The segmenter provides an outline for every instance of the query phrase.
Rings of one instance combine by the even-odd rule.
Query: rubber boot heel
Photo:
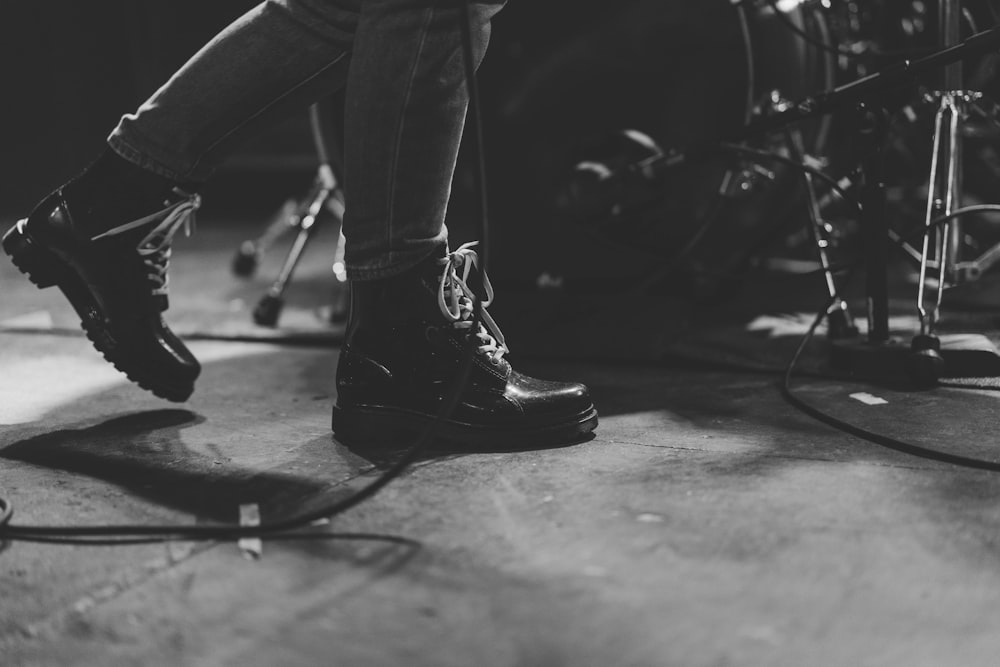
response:
[[[60,271],[58,261],[50,252],[34,241],[24,228],[27,220],[20,221],[3,235],[2,244],[4,252],[9,256],[16,267],[23,273],[39,288],[46,288],[57,284]]]

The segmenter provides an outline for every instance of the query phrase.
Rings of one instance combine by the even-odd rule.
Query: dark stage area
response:
[[[591,437],[550,447],[433,445],[383,490],[346,513],[279,536],[85,545],[0,539],[0,665],[396,665],[461,666],[994,665],[1000,646],[1000,354],[1000,186],[997,10],[991,2],[756,2],[632,0],[621,3],[511,2],[499,15],[480,76],[490,207],[489,267],[497,298],[489,308],[510,344],[509,360],[524,374],[589,385],[601,421]],[[102,359],[80,329],[80,317],[57,289],[38,290],[0,254],[0,496],[14,504],[13,525],[212,525],[289,519],[344,499],[389,470],[409,442],[350,447],[330,433],[348,312],[336,204],[326,204],[270,324],[259,309],[294,242],[288,217],[307,197],[318,170],[310,116],[302,108],[241,147],[206,189],[194,235],[174,238],[167,322],[203,364],[191,398],[171,403],[142,390]],[[141,102],[198,47],[254,2],[0,2],[0,231],[15,225],[45,193],[88,165],[121,114]],[[855,98],[834,99],[828,113],[812,114],[828,93],[906,59],[914,63],[979,34],[976,50]],[[461,151],[448,218],[452,247],[476,238],[475,150],[467,135]],[[340,99],[325,98],[317,114],[334,148],[340,139]],[[784,115],[791,119],[748,134],[743,127]],[[260,251],[240,266],[237,252],[255,239]],[[928,262],[921,280],[920,254],[929,229]],[[933,163],[955,166],[951,175],[932,174]]]

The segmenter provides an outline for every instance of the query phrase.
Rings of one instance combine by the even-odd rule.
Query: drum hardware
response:
[[[868,147],[860,168],[861,226],[864,237],[868,323],[867,340],[834,340],[833,363],[876,375],[895,375],[905,369],[912,379],[922,384],[933,382],[946,370],[951,375],[970,374],[965,362],[975,366],[977,373],[997,374],[1000,358],[994,348],[974,345],[959,349],[946,347],[932,334],[940,292],[933,294],[934,307],[927,311],[920,332],[907,347],[889,337],[888,274],[890,232],[886,214],[885,149],[888,141],[889,115],[885,101],[889,93],[917,85],[919,76],[970,57],[1000,49],[1000,27],[977,34],[912,61],[902,61],[876,73],[796,102],[781,103],[772,113],[759,114],[728,141],[741,142],[787,129],[797,123],[853,108],[854,126]],[[950,168],[941,169],[940,149],[932,167],[933,177],[945,187],[941,197],[929,196],[929,211],[946,215],[958,210],[954,193],[958,180],[957,142],[952,128],[958,125],[960,95],[944,94],[942,104],[938,149],[947,141]],[[717,151],[717,144],[692,148],[684,152],[668,151],[606,174],[604,183],[615,183],[618,191],[636,187],[636,179],[648,188],[649,183],[665,177],[674,168]],[[931,224],[941,216],[933,215],[924,225],[927,236],[941,236],[955,251],[958,226]],[[941,261],[938,275],[945,276],[949,248],[942,242],[937,245]],[[824,228],[820,217],[812,225],[818,231]],[[927,252],[922,278],[931,259]],[[800,162],[806,158],[804,153],[796,154]],[[796,141],[789,141],[789,148],[794,148]],[[928,297],[925,289],[920,298]],[[930,250],[930,239],[925,244]]]
[[[942,216],[948,215],[961,208],[961,123],[971,105],[980,99],[980,93],[961,90],[961,60],[972,53],[954,57],[960,51],[989,52],[997,47],[986,45],[995,39],[997,28],[960,42],[960,9],[958,1],[942,0],[942,48],[914,63],[899,64],[878,75],[864,78],[833,91],[834,97],[855,88],[861,102],[854,108],[858,133],[868,138],[867,144],[874,148],[862,165],[862,223],[865,239],[869,332],[864,346],[845,341],[834,342],[834,361],[855,369],[868,368],[878,374],[896,374],[902,368],[917,385],[933,384],[945,371],[950,375],[998,374],[1000,357],[988,340],[980,336],[951,336],[945,346],[934,332],[944,289],[952,282],[977,278],[982,271],[1000,260],[1000,244],[971,262],[961,260],[963,229],[958,217],[942,225],[931,225]],[[903,244],[909,255],[919,260],[918,310],[921,328],[908,347],[891,339],[888,324],[888,288],[886,276],[889,230],[886,223],[885,148],[889,125],[887,111],[878,105],[877,80],[883,78],[884,93],[922,72],[944,66],[946,91],[928,97],[938,104],[922,250],[918,253]],[[799,112],[812,112],[810,99],[799,105]],[[936,271],[936,277],[927,275],[929,270]],[[872,86],[872,95],[862,89]]]
[[[933,146],[929,176],[923,240],[920,261],[917,301],[920,331],[912,340],[911,375],[920,382],[929,383],[937,380],[945,366],[940,354],[941,343],[935,332],[940,315],[944,291],[949,287],[977,279],[982,273],[1000,260],[1000,244],[971,260],[964,259],[964,224],[958,217],[932,229],[933,220],[950,214],[962,206],[963,177],[962,172],[963,134],[962,127],[969,116],[969,110],[982,96],[981,92],[964,90],[962,64],[958,62],[944,66],[943,89],[929,94],[926,99],[937,107],[934,119]],[[962,0],[941,0],[939,7],[941,49],[948,50],[960,44],[963,15]]]
[[[289,199],[283,207],[280,214],[257,239],[244,241],[240,246],[233,260],[232,269],[237,276],[248,277],[256,271],[261,256],[282,237],[294,230],[297,234],[273,284],[260,299],[253,311],[254,322],[260,326],[275,327],[284,305],[284,295],[305,249],[319,227],[318,223],[325,218],[331,218],[337,228],[338,240],[335,252],[333,271],[337,283],[342,287],[347,281],[344,259],[345,241],[342,228],[345,206],[344,194],[337,175],[342,170],[332,156],[329,140],[323,130],[321,115],[323,106],[315,103],[309,109],[310,129],[319,164],[310,191],[302,200]],[[331,322],[342,322],[347,316],[346,290],[338,289],[330,315]]]
[[[937,189],[931,193],[928,199],[926,222],[940,215],[946,214],[961,206],[960,195],[962,191],[961,159],[961,139],[970,135],[961,124],[968,116],[968,110],[976,107],[969,107],[981,98],[981,94],[967,91],[940,92],[933,96],[940,104],[935,117],[934,159],[939,162],[932,162],[930,183],[937,183]],[[938,248],[945,244],[948,252],[944,254],[946,261],[943,268],[932,248],[919,254],[920,261],[930,269],[937,269],[939,274],[937,281],[946,288],[977,280],[987,271],[1000,262],[1000,243],[994,244],[972,259],[966,259],[962,251],[968,249],[960,220],[956,220],[951,226],[951,234],[935,240]],[[920,315],[928,321],[927,328],[933,328],[939,307],[939,303],[933,308]],[[918,295],[918,303],[923,304],[925,299]],[[954,182],[947,175],[952,173]],[[942,269],[944,273],[943,281],[941,277]]]
[[[745,198],[759,191],[768,184],[774,182],[777,178],[776,172],[758,163],[754,163],[744,160],[738,169],[734,168],[728,169],[722,176],[719,189],[719,195],[731,199]]]
[[[775,137],[777,143],[772,150],[780,155],[787,155],[789,159],[809,169],[802,169],[799,174],[805,190],[806,206],[805,234],[816,254],[830,299],[830,305],[827,310],[828,335],[830,339],[854,338],[860,334],[855,325],[847,304],[840,296],[829,253],[836,241],[834,227],[824,219],[823,209],[832,203],[832,194],[825,198],[820,195],[814,173],[828,166],[827,160],[813,156],[807,152],[805,139],[801,127],[788,125]],[[774,90],[767,97],[766,103],[755,108],[751,119],[780,114],[790,109],[793,104],[791,100],[784,98],[778,90]],[[767,170],[771,181],[775,180],[774,172]],[[846,185],[842,180],[837,186]],[[756,168],[764,170],[759,163]]]
[[[832,268],[829,252],[833,242],[833,227],[823,219],[823,210],[813,174],[808,171],[802,171],[801,175],[806,192],[807,228],[811,239],[816,249],[829,297],[831,301],[826,313],[828,328],[828,337],[832,340],[858,337],[859,333],[845,300],[841,297]],[[822,161],[806,154],[802,133],[796,128],[790,126],[785,128],[785,141],[791,158],[805,165],[811,165],[818,169],[823,166]]]

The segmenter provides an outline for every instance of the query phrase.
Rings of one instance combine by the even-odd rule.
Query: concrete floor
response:
[[[602,415],[595,438],[567,448],[513,453],[452,453],[427,458],[374,498],[325,527],[330,539],[264,541],[261,559],[247,559],[235,543],[188,543],[103,547],[10,543],[0,556],[0,663],[7,665],[996,665],[1000,640],[1000,477],[997,472],[956,466],[874,445],[813,421],[782,400],[774,374],[669,369],[657,364],[568,363],[532,360],[518,364],[527,373],[588,382]],[[196,395],[185,405],[167,404],[134,387],[101,360],[83,337],[55,326],[30,332],[22,326],[0,331],[0,489],[16,505],[16,523],[113,523],[234,521],[241,503],[258,503],[266,521],[340,497],[378,473],[380,458],[341,447],[329,433],[336,349],[216,339],[190,342],[205,367]],[[801,383],[801,396],[868,428],[985,461],[996,462],[996,392],[953,389],[908,392],[812,378]],[[23,324],[44,310],[57,325],[68,317],[57,296],[33,291],[5,266],[1,270],[0,320]],[[221,234],[203,239],[222,267],[232,243]],[[869,407],[848,397],[861,390],[879,394],[888,404]],[[185,313],[184,290],[175,289],[175,312]],[[235,286],[215,306],[226,312]]]

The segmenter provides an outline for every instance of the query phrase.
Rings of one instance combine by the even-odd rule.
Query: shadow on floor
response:
[[[710,486],[713,478],[725,478],[728,487],[763,488],[789,468],[821,461],[912,467],[941,465],[846,436],[806,417],[781,401],[774,377],[767,376],[602,364],[581,365],[531,362],[524,369],[543,377],[582,380],[590,386],[605,423],[587,443],[570,443],[538,455],[536,460],[557,465],[565,457],[586,456],[589,449],[607,445],[664,448],[654,459],[674,460],[684,449],[710,456],[698,469]],[[258,503],[267,522],[312,511],[345,497],[399,458],[401,448],[363,449],[344,447],[327,434],[317,435],[314,410],[287,418],[293,430],[308,420],[312,435],[293,445],[293,455],[267,469],[216,462],[210,444],[195,452],[185,445],[184,431],[206,423],[206,417],[189,409],[167,408],[135,412],[101,421],[77,421],[40,434],[44,419],[29,427],[19,439],[0,450],[0,458],[86,476],[113,484],[135,497],[212,522],[234,522],[239,504]],[[865,387],[817,380],[800,386],[806,399],[848,420],[928,446],[992,460],[996,396],[953,390],[886,395],[891,403],[878,411],[847,396]],[[280,382],[287,395],[328,403],[334,364],[316,364],[317,354],[279,349],[265,355],[273,366],[295,365]],[[924,490],[922,502],[966,512],[976,496],[983,511],[997,493],[989,477],[973,488],[945,481]],[[693,469],[664,463],[619,471],[626,477],[664,486],[683,482]],[[239,358],[210,363],[219,386],[205,392],[230,392],[221,378],[245,382],[247,361]],[[435,447],[419,459],[420,464],[451,460],[483,452]],[[247,394],[245,401],[260,401],[277,387],[269,386]],[[238,418],[221,407],[216,427]],[[270,413],[261,413],[259,424],[267,442]],[[103,398],[100,394],[79,400],[97,410]],[[507,451],[513,459],[532,455],[533,450]],[[119,387],[111,391],[140,391],[132,387]],[[992,514],[982,524],[992,525]]]
[[[109,482],[160,505],[172,507],[212,521],[234,521],[236,508],[243,503],[259,503],[263,497],[271,514],[281,514],[320,494],[328,494],[332,485],[326,481],[288,474],[228,466],[220,472],[212,470],[218,464],[210,457],[188,450],[179,436],[183,430],[204,422],[206,418],[184,409],[163,409],[136,413],[110,419],[94,426],[62,429],[21,440],[0,450],[0,457],[79,474]]]

